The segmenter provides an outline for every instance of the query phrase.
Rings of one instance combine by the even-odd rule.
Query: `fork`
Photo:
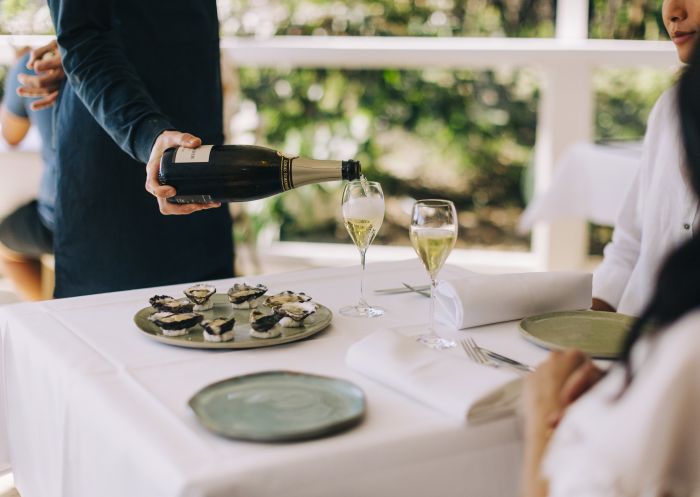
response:
[[[470,336],[466,339],[460,341],[460,343],[469,357],[476,363],[486,365],[497,367],[501,364],[507,365],[525,372],[532,372],[536,369],[531,366],[481,347],[477,345],[475,341]]]
[[[459,341],[466,353],[472,361],[478,364],[486,365],[491,366],[498,367],[498,364],[488,359],[478,346],[476,344],[472,338],[468,338]]]

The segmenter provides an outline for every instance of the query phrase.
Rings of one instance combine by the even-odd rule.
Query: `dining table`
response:
[[[538,192],[528,204],[519,221],[518,229],[523,233],[529,232],[536,223],[550,223],[565,220],[580,220],[606,226],[614,226],[619,212],[642,162],[642,143],[634,141],[621,141],[601,144],[582,142],[571,144],[557,161],[551,182],[545,190]]]
[[[305,292],[334,313],[327,329],[306,339],[277,346],[234,350],[210,350],[179,347],[154,340],[135,327],[134,316],[155,294],[180,296],[189,283],[0,307],[0,471],[12,471],[17,489],[23,497],[239,497],[446,496],[516,496],[522,455],[522,419],[516,415],[477,424],[452,417],[369,378],[346,365],[346,353],[354,343],[383,328],[426,327],[430,300],[419,293],[377,294],[373,290],[429,283],[427,274],[417,259],[367,264],[365,279],[366,299],[387,310],[383,318],[342,317],[336,310],[345,305],[358,303],[361,271],[358,266],[322,268],[209,282],[223,293],[235,282],[262,283],[273,292],[288,290]],[[260,443],[219,437],[203,427],[188,406],[188,400],[205,386],[224,379],[264,371],[294,371],[343,379],[354,383],[365,393],[366,414],[358,425],[329,437],[293,442]],[[526,363],[538,364],[548,352],[520,337],[517,320],[464,330],[440,328],[441,334],[455,339],[471,337],[481,345]],[[439,276],[457,277],[463,269],[447,264]],[[458,347],[440,352],[470,361],[465,352]],[[480,382],[478,370],[469,381]]]

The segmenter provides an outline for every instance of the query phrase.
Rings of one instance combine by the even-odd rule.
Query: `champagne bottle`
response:
[[[315,160],[290,156],[275,150],[258,146],[236,145],[204,145],[196,149],[180,147],[167,149],[160,160],[159,184],[175,187],[177,194],[167,200],[174,203],[238,202],[259,199],[308,184],[339,180],[354,180],[360,178],[361,167],[358,161]]]

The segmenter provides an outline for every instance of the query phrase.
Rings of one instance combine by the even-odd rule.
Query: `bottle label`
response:
[[[281,173],[281,183],[283,191],[289,190],[293,188],[292,176],[291,171],[291,166],[293,158],[288,157],[280,154],[281,160],[280,175]]]
[[[213,145],[203,145],[196,149],[183,147],[178,147],[175,157],[174,163],[204,163],[208,162]]]

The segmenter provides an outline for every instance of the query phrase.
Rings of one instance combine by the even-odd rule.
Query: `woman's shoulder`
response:
[[[651,128],[655,122],[661,120],[665,121],[670,120],[677,121],[678,117],[677,106],[678,85],[674,85],[667,89],[666,89],[656,101],[650,113],[648,121],[648,127]]]
[[[655,183],[652,178],[657,174],[664,174],[669,164],[680,164],[681,158],[680,152],[681,148],[681,140],[677,102],[677,85],[674,85],[663,93],[657,100],[649,116],[645,133],[641,167],[640,172],[646,180],[642,180],[646,189]]]

